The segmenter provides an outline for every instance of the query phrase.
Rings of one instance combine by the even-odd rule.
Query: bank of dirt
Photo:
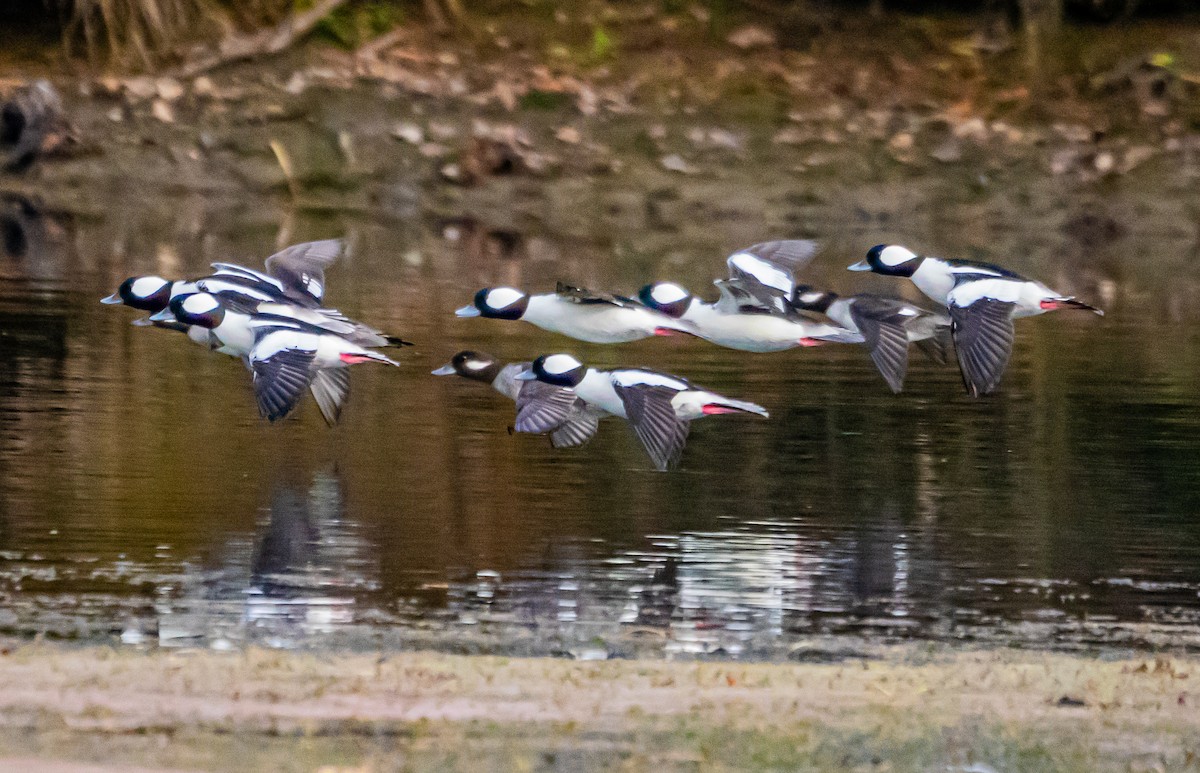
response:
[[[69,771],[75,763],[104,760],[103,770],[128,770],[130,766],[186,770],[650,770],[1185,770],[1200,767],[1199,659],[1162,656],[1114,659],[1008,650],[962,650],[912,646],[879,649],[838,662],[779,664],[516,659],[403,652],[380,654],[308,654],[254,649],[232,653],[16,645],[0,657],[0,767]]]

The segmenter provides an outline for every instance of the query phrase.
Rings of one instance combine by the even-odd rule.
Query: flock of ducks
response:
[[[673,281],[647,284],[632,298],[559,284],[554,293],[531,295],[510,287],[482,288],[456,316],[525,321],[552,332],[595,343],[620,343],[656,336],[691,335],[729,348],[761,353],[829,343],[862,344],[893,393],[903,389],[910,342],[942,364],[952,343],[968,394],[977,397],[995,390],[1011,356],[1015,319],[1064,308],[1103,311],[995,265],[920,255],[898,245],[878,245],[849,270],[907,278],[947,312],[933,312],[902,300],[864,293],[845,297],[796,282],[796,274],[816,256],[818,244],[807,239],[759,243],[727,257],[728,277],[714,281],[720,298],[708,303]],[[212,274],[198,279],[172,281],[156,276],[130,277],[102,303],[121,304],[153,313],[133,324],[176,330],[209,349],[241,358],[251,372],[260,414],[272,422],[289,415],[309,390],[328,424],[335,425],[350,394],[348,365],[370,362],[399,365],[378,349],[411,345],[324,306],[324,270],[342,254],[339,239],[297,244],[266,259],[264,272],[229,263],[214,263]],[[602,418],[613,416],[628,420],[657,470],[668,470],[679,463],[692,421],[710,415],[737,413],[768,417],[767,410],[752,402],[726,397],[673,375],[642,368],[594,369],[567,353],[544,354],[531,362],[505,363],[483,352],[462,351],[432,374],[458,376],[488,384],[516,402],[515,431],[548,435],[554,448],[578,447],[592,439]]]

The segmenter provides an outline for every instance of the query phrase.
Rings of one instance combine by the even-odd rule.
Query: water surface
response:
[[[1200,637],[1200,397],[1195,389],[1200,327],[1191,313],[1193,236],[1135,232],[1113,248],[1083,250],[1064,237],[1026,235],[1016,222],[965,232],[953,223],[906,227],[817,218],[791,233],[750,233],[755,223],[725,223],[678,239],[650,228],[590,238],[460,221],[382,221],[355,215],[280,212],[271,200],[216,207],[180,200],[142,217],[128,212],[77,220],[9,208],[0,271],[0,632],[87,640],[210,646],[433,646],[455,650],[576,654],[703,654],[783,657],[826,635],[1001,642],[1040,647],[1195,646]],[[914,352],[906,393],[894,397],[857,346],[753,355],[683,339],[655,339],[617,347],[588,346],[522,324],[454,318],[451,311],[488,283],[548,289],[556,279],[628,293],[645,281],[670,277],[706,293],[730,249],[757,239],[804,233],[828,242],[814,282],[901,292],[900,284],[842,271],[876,241],[897,240],[937,252],[1002,261],[1109,308],[1106,318],[1062,313],[1019,322],[1016,354],[997,396],[967,399],[954,366],[936,366]],[[355,368],[351,403],[338,429],[327,429],[310,401],[292,418],[272,427],[257,417],[247,372],[236,360],[209,353],[168,332],[130,327],[135,311],[97,303],[129,274],[197,275],[214,259],[256,264],[281,243],[347,236],[351,254],[328,273],[328,303],[419,345],[399,353],[401,369]],[[721,416],[696,423],[680,470],[654,473],[627,426],[609,419],[588,448],[556,453],[543,438],[509,434],[513,404],[479,384],[428,375],[461,348],[483,349],[514,360],[563,349],[600,365],[649,365],[768,407],[771,420]]]

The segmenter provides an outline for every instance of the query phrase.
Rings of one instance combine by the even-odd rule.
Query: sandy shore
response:
[[[1200,769],[1200,658],[1110,659],[1006,650],[957,651],[910,647],[879,650],[877,658],[829,664],[761,664],[559,660],[453,656],[430,653],[300,654],[261,650],[232,653],[122,650],[29,645],[6,649],[0,660],[0,770],[104,771],[115,770],[508,770],[1171,770]]]

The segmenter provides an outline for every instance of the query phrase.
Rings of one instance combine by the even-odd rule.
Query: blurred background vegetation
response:
[[[798,31],[811,35],[858,17],[893,13],[977,15],[981,24],[1002,25],[1022,34],[1036,54],[1066,24],[1118,24],[1137,15],[1166,15],[1191,11],[1194,4],[1183,0],[650,0],[623,0],[568,2],[561,0],[6,0],[0,4],[0,28],[62,41],[70,55],[127,69],[153,69],[184,58],[199,44],[212,45],[271,28],[286,38],[290,19],[315,10],[321,16],[313,31],[349,48],[405,25],[424,25],[449,35],[468,35],[497,14],[511,15],[514,11],[603,15],[605,10],[668,14],[702,13],[715,21],[756,18],[776,27],[783,38]]]

